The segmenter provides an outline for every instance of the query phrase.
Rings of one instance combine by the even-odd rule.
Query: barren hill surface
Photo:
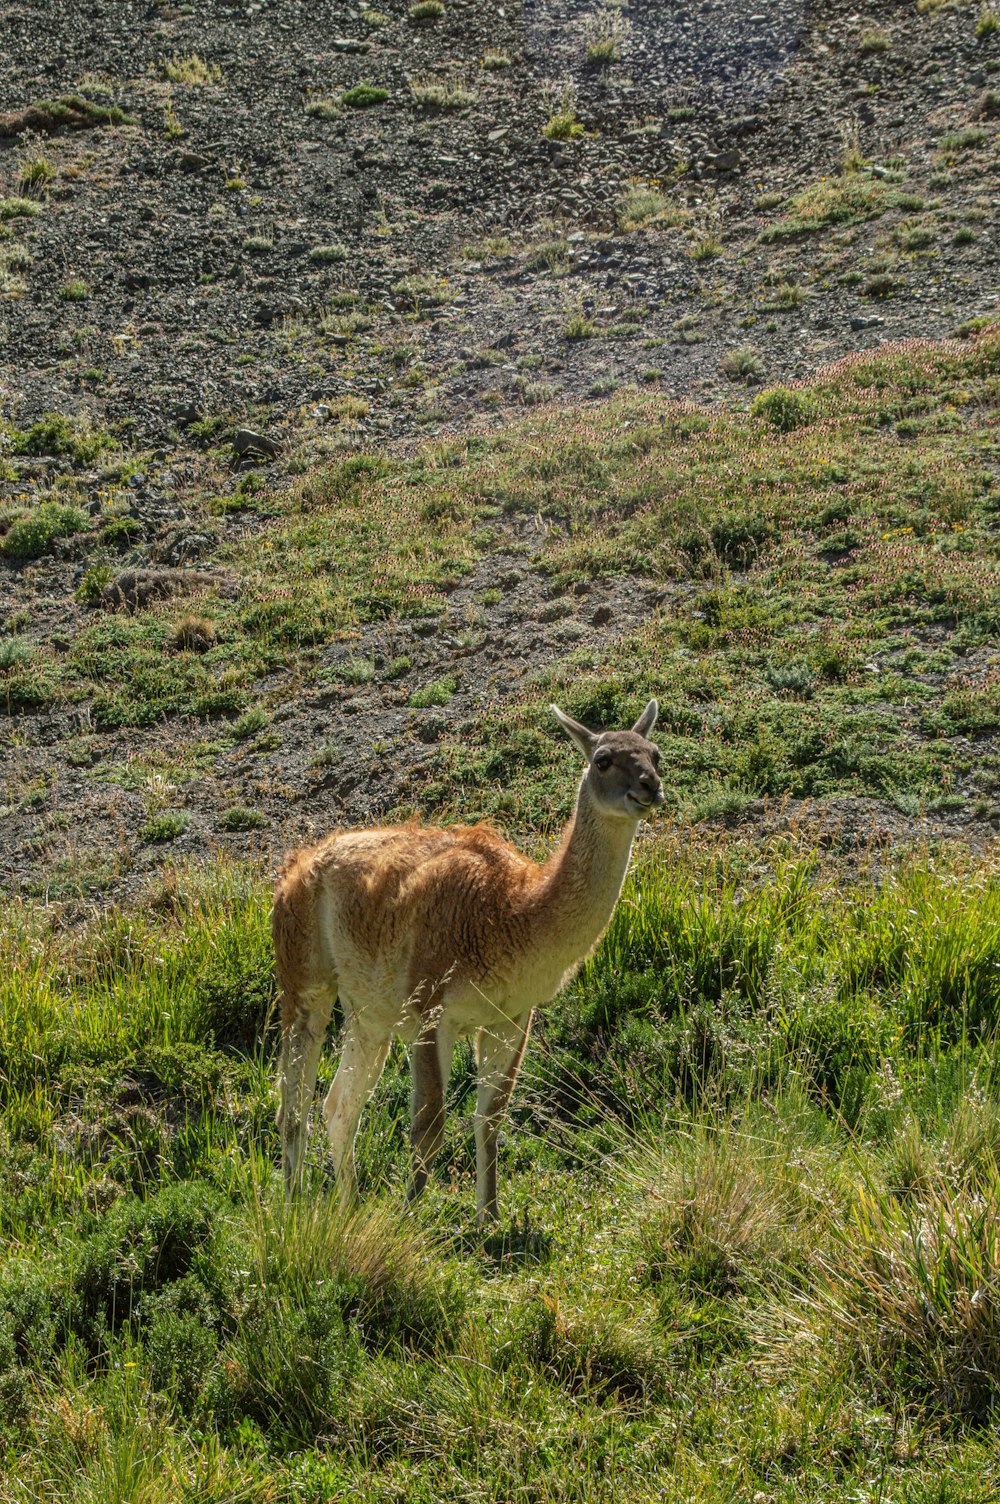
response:
[[[738,425],[719,438],[720,464],[706,483],[664,450],[656,481],[601,469],[621,426],[668,419],[674,400],[737,413],[756,392],[900,340],[966,335],[995,308],[1000,37],[974,6],[903,3],[578,5],[565,3],[408,5],[107,4],[10,4],[0,23],[0,680],[3,880],[61,898],[113,892],[173,853],[283,841],[338,820],[367,819],[409,802],[533,821],[539,810],[505,797],[511,766],[461,768],[450,750],[484,733],[482,715],[574,683],[571,660],[614,677],[632,652],[627,634],[689,610],[704,618],[703,586],[741,591],[783,529],[743,495],[706,493],[752,442]],[[754,660],[767,693],[803,701],[832,682],[842,716],[860,719],[858,686],[911,647],[919,680],[884,692],[885,725],[857,733],[880,758],[895,723],[908,766],[946,735],[965,772],[934,767],[919,779],[847,758],[841,777],[734,769],[722,755],[688,761],[676,805],[686,815],[760,813],[760,799],[844,799],[834,823],[933,831],[983,820],[994,798],[960,739],[993,732],[981,719],[906,722],[916,701],[994,683],[983,631],[951,659],[956,617],[925,612],[906,645],[886,631],[848,656],[840,676],[782,680],[800,621]],[[922,412],[951,413],[937,437],[892,432],[935,471],[987,463],[986,490],[994,463],[979,423],[936,378]],[[693,528],[704,522],[708,553],[660,530],[648,507],[683,496]],[[718,697],[699,689],[682,736],[760,739],[760,725],[714,730],[696,708]],[[847,495],[816,551],[843,560],[858,498]],[[706,662],[736,640],[692,641],[677,648]],[[648,520],[626,548],[607,517]],[[845,406],[839,440],[872,448]],[[549,444],[560,450],[552,474],[525,459]],[[885,424],[924,422],[902,400]],[[600,695],[579,712],[613,710]]]

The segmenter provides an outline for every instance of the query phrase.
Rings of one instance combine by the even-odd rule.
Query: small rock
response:
[[[609,624],[613,619],[613,613],[611,608],[605,604],[598,607],[594,612],[591,618],[592,624],[596,626],[603,626]]]
[[[211,545],[211,540],[204,535],[190,534],[178,539],[171,547],[167,556],[169,564],[176,566],[187,560],[196,558],[203,554]]]
[[[281,453],[282,447],[280,442],[251,430],[241,429],[234,434],[231,442],[235,454],[239,457],[252,453],[275,456]]]
[[[709,156],[707,160],[707,166],[717,173],[737,172],[741,167],[741,154],[737,148],[731,148]]]

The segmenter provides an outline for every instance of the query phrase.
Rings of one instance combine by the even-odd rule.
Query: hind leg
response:
[[[354,1144],[362,1112],[382,1073],[392,1038],[391,1032],[384,1036],[364,1033],[355,1016],[348,1014],[345,1024],[341,1057],[335,1077],[323,1105],[323,1109],[341,1202],[348,1203],[354,1199],[356,1192]]]
[[[412,1167],[407,1199],[413,1200],[423,1192],[431,1168],[442,1147],[445,1121],[445,1094],[450,1076],[455,1040],[454,1029],[444,1016],[440,1016],[437,1023],[422,1030],[411,1050],[411,1066],[413,1085],[411,1108],[411,1145]]]
[[[307,1139],[309,1118],[316,1084],[319,1061],[335,998],[335,990],[330,986],[306,991],[284,1000],[282,1041],[279,1064],[279,1106],[276,1119],[281,1135],[283,1173],[286,1194],[292,1194],[299,1186]]]

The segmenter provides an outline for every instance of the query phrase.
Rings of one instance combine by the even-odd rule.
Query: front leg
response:
[[[477,1220],[483,1222],[497,1220],[497,1135],[518,1076],[527,1042],[532,1016],[530,1012],[525,1020],[506,1020],[501,1027],[481,1030],[477,1038],[477,1063],[478,1067],[477,1106],[475,1121],[477,1181]]]

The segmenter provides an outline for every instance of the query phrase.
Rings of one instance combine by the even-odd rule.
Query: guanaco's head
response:
[[[603,813],[637,821],[665,800],[658,770],[660,755],[658,747],[648,739],[658,715],[658,702],[652,699],[631,730],[595,734],[553,705],[551,709],[567,734],[588,761],[586,785],[593,800]]]

